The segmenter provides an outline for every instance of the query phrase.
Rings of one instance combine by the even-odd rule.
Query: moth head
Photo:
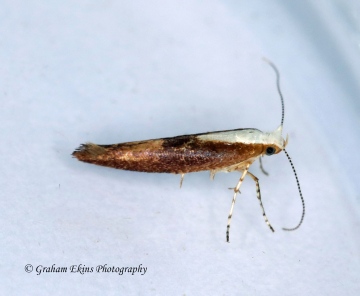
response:
[[[288,136],[287,134],[286,141],[282,136],[282,125],[280,125],[276,130],[272,132],[267,134],[267,141],[266,141],[263,154],[270,156],[271,155],[276,154],[282,151],[286,146],[288,142]]]

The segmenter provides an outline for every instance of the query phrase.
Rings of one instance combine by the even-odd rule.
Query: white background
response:
[[[359,172],[360,52],[360,5],[358,1],[257,1],[195,1],[109,1],[8,1],[0,2],[0,194],[1,224],[0,287],[1,295],[78,295],[88,293],[95,295],[358,295],[360,287],[360,176]],[[284,154],[264,158],[264,166],[270,173],[269,178],[262,174],[256,161],[250,169],[260,179],[263,201],[269,219],[276,231],[272,234],[263,221],[251,178],[246,179],[235,207],[229,243],[225,242],[226,223],[233,193],[226,188],[235,186],[240,173],[219,174],[210,182],[208,172],[185,175],[183,189],[179,189],[179,176],[120,171],[79,162],[70,155],[78,145],[87,141],[107,144],[219,130],[253,127],[265,131],[274,130],[280,123],[281,109],[273,71],[261,58],[270,58],[279,67],[285,102],[284,135],[289,134],[288,150],[297,170],[306,203],[305,223],[295,232],[283,232],[280,227],[295,227],[301,216],[301,204],[292,170]],[[147,274],[86,273],[25,273],[25,264],[62,267],[82,264],[89,267],[105,264],[118,267],[146,266]]]

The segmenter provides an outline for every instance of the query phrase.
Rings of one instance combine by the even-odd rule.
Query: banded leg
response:
[[[266,223],[269,227],[272,232],[274,232],[274,230],[270,223],[269,222],[267,216],[266,216],[264,208],[262,203],[260,189],[259,183],[259,179],[255,176],[252,173],[248,172],[249,176],[255,181],[256,187],[256,192],[258,200],[259,200],[262,211],[262,213]]]
[[[234,195],[232,201],[230,212],[228,218],[227,228],[226,235],[226,241],[229,242],[229,233],[231,221],[233,210],[236,200],[237,193],[239,192],[239,189],[248,171],[250,164],[248,164],[244,170],[242,175],[239,180],[235,188],[234,189]]]

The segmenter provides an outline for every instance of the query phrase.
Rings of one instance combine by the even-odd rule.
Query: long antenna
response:
[[[292,228],[282,228],[283,230],[288,231],[292,231],[298,229],[302,223],[304,218],[305,212],[305,205],[304,198],[303,198],[299,182],[295,168],[289,155],[285,149],[283,149],[290,163],[293,170],[295,176],[298,189],[301,199],[303,211],[302,209],[302,215],[300,221],[296,227]]]
[[[284,101],[282,93],[280,87],[280,74],[276,66],[269,60],[265,58],[262,59],[269,64],[274,70],[276,74],[276,80],[277,88],[281,101],[282,107],[282,111],[281,126],[283,126],[284,120]]]
[[[296,227],[292,228],[282,228],[283,230],[288,231],[292,231],[298,229],[302,223],[305,215],[305,203],[302,194],[299,181],[297,175],[295,168],[291,159],[285,148],[283,150],[285,153],[289,161],[295,176],[296,181],[298,189],[302,204],[302,215],[300,221]],[[280,87],[280,74],[276,66],[269,60],[265,58],[262,59],[269,64],[274,70],[276,74],[276,78],[277,89],[281,100],[282,108],[282,113],[281,126],[283,126],[284,118],[284,101],[282,93]]]

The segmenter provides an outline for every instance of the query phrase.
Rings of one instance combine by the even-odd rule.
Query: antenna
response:
[[[285,153],[289,161],[295,176],[296,181],[298,189],[302,204],[302,215],[300,221],[296,227],[292,228],[282,228],[283,230],[288,231],[292,231],[298,229],[301,225],[303,221],[305,214],[305,203],[302,194],[299,181],[297,175],[295,168],[291,159],[285,148],[283,150]],[[269,60],[265,58],[262,59],[269,64],[272,67],[276,74],[276,79],[277,89],[281,100],[282,108],[282,113],[281,126],[283,126],[284,118],[284,101],[282,93],[280,87],[280,74],[276,66]]]
[[[265,58],[262,59],[269,64],[272,67],[276,74],[276,80],[277,88],[281,101],[282,107],[282,111],[281,126],[283,126],[284,118],[284,101],[282,93],[280,87],[280,74],[276,66],[269,60]]]
[[[305,212],[305,203],[302,194],[299,182],[295,168],[291,159],[289,155],[285,149],[283,149],[290,163],[293,170],[295,176],[298,189],[301,199],[303,211],[302,209],[302,215],[300,221],[296,227],[292,228],[282,228],[283,230],[288,231],[292,231],[298,229],[302,223],[304,218]]]

